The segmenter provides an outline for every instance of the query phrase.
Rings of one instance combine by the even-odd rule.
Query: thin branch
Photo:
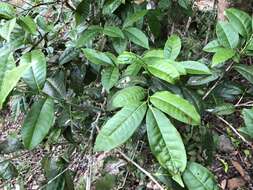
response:
[[[116,151],[126,160],[132,164],[136,167],[148,177],[162,190],[165,190],[153,176],[147,171],[138,164],[135,162],[130,158],[122,152],[118,150]]]

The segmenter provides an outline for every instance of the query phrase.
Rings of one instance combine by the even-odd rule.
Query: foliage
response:
[[[0,16],[1,20],[0,31],[1,40],[0,63],[0,108],[6,108],[9,100],[15,99],[11,110],[19,115],[20,110],[24,110],[25,116],[21,131],[21,139],[25,149],[30,150],[60,142],[60,138],[64,138],[77,149],[87,142],[86,152],[112,151],[117,148],[122,148],[142,129],[148,134],[142,137],[149,145],[152,153],[166,173],[182,187],[186,187],[190,190],[203,189],[218,189],[216,180],[208,169],[193,161],[188,149],[188,132],[209,125],[205,118],[207,114],[223,116],[231,115],[245,105],[252,106],[248,103],[240,104],[237,96],[252,97],[253,67],[240,61],[253,54],[252,18],[246,13],[235,8],[227,9],[225,13],[227,20],[216,22],[216,37],[203,47],[203,51],[208,52],[207,56],[191,56],[190,50],[184,50],[185,41],[185,37],[176,32],[170,35],[161,33],[159,22],[167,18],[167,11],[176,8],[181,10],[180,14],[192,14],[190,1],[182,0],[175,2],[162,0],[154,7],[147,9],[150,5],[148,1],[138,6],[128,1],[115,0],[105,1],[74,1],[73,5],[48,1],[39,3],[32,2],[32,7],[16,8],[7,3],[0,3]],[[65,158],[54,159],[49,157],[42,162],[47,182],[57,177],[54,183],[47,184],[47,189],[73,188],[72,175],[67,169],[69,155]],[[239,131],[248,138],[253,138],[253,110],[244,108],[242,114],[245,124]],[[9,179],[16,176],[17,171],[11,162],[0,162],[0,178]],[[240,85],[236,84],[232,78],[235,73],[240,75]],[[8,174],[1,171],[8,170]],[[245,78],[248,82],[242,82]]]

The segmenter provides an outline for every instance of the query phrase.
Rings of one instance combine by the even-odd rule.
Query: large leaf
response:
[[[240,64],[236,65],[233,67],[237,72],[238,72],[251,83],[253,84],[253,68],[252,64],[251,66]]]
[[[95,64],[102,65],[113,65],[113,63],[110,57],[105,54],[105,53],[97,51],[93,49],[86,48],[81,50],[83,51],[83,52],[87,59],[91,62]]]
[[[208,67],[204,64],[200,62],[194,61],[184,61],[179,63],[185,68],[185,69],[187,73],[192,74],[211,74],[211,72]]]
[[[28,64],[21,65],[10,70],[6,68],[10,67],[6,64],[8,64],[8,59],[9,55],[5,55],[8,57],[1,57],[0,64],[0,109],[1,109],[3,104],[5,101],[5,100],[9,94],[16,85],[19,80],[22,76],[25,71],[32,65]]]
[[[131,26],[136,22],[141,19],[147,14],[147,10],[142,10],[137,12],[136,12],[127,17],[124,22],[123,27],[124,28]]]
[[[32,149],[39,145],[41,141],[45,138],[53,124],[54,118],[54,102],[52,99],[48,98],[46,99],[42,99],[34,103],[31,108],[26,117],[22,127],[21,134],[22,138],[25,148],[30,149]]]
[[[203,48],[204,51],[209,52],[216,52],[223,47],[219,44],[218,40],[214,40],[210,42]]]
[[[240,127],[240,131],[244,133],[250,137],[253,138],[253,108],[249,109],[245,109],[245,107],[242,111],[243,119],[244,119],[245,127],[241,128]]]
[[[112,44],[115,51],[119,54],[126,50],[127,46],[127,41],[126,39],[118,38],[113,38],[112,40]]]
[[[172,117],[182,122],[193,125],[199,125],[200,123],[200,117],[194,106],[191,104],[186,100],[177,95],[171,93],[167,91],[163,91],[161,92],[157,92],[153,95],[150,98],[151,103],[156,107],[162,111],[166,113]]]
[[[2,2],[0,2],[0,18],[9,19],[10,19],[14,18],[16,13],[14,8],[13,7],[13,6],[8,3]]]
[[[148,71],[153,75],[161,79],[173,84],[175,81],[175,80],[179,79],[180,74],[173,64],[170,64],[170,60],[166,59],[162,59],[158,58],[160,59],[154,59],[152,64],[148,64]]]
[[[3,38],[8,42],[10,41],[10,35],[14,28],[16,24],[16,18],[13,19],[8,21],[6,21],[6,23],[2,26],[0,28],[0,36]]]
[[[131,52],[130,52],[125,51],[121,53],[117,58],[117,64],[131,64],[135,63],[142,60],[141,59],[138,55],[137,55]]]
[[[76,9],[75,14],[76,24],[78,25],[83,22],[84,22],[87,17],[88,17],[90,9],[90,0],[82,0],[78,5]]]
[[[119,78],[120,72],[119,74],[119,69],[116,67],[112,67],[114,66],[106,68],[102,71],[102,77],[101,81],[103,86],[106,90],[108,93],[112,87],[116,84]]]
[[[39,90],[39,91],[43,88],[46,78],[46,71],[47,71],[46,59],[43,53],[39,50],[35,50],[31,52],[25,54],[21,57],[20,62],[21,65],[26,64],[31,64],[31,68],[26,71],[23,75],[22,77],[24,81],[28,84],[28,86],[34,90]]]
[[[108,0],[103,7],[103,14],[111,14],[121,5],[122,1],[123,0]]]
[[[212,173],[207,169],[199,164],[194,162],[188,162],[187,167],[183,175],[183,178],[184,182],[189,190],[217,190],[219,189],[217,184]]]
[[[214,55],[212,59],[212,67],[213,67],[230,59],[235,55],[236,51],[232,49],[226,48],[220,48]]]
[[[175,60],[179,54],[181,49],[181,40],[178,36],[174,34],[175,35],[171,35],[167,40],[164,48],[164,52],[165,58],[166,58],[170,59]]]
[[[141,102],[134,105],[130,105],[126,106],[117,113],[110,119],[108,120],[104,126],[103,126],[96,139],[94,150],[97,151],[108,151],[119,146],[125,142],[130,138],[141,123],[145,115],[147,107],[146,103]]]
[[[78,46],[76,47],[81,47],[85,46],[85,45],[96,37],[99,33],[103,31],[103,28],[99,26],[92,26],[90,27],[82,33],[78,39],[76,45]]]
[[[21,17],[17,20],[17,23],[27,32],[32,34],[36,34],[37,27],[36,24],[33,19],[29,16],[23,16]]]
[[[173,179],[183,186],[183,183],[181,179],[181,173],[185,170],[187,161],[185,148],[183,142],[179,133],[166,116],[161,112],[158,109],[150,107],[147,114],[146,118],[146,122],[148,138],[152,153],[153,153],[161,165],[163,167],[168,170],[171,175]]]
[[[227,48],[236,48],[238,44],[239,40],[239,36],[237,32],[230,23],[222,21],[219,21],[216,26],[216,34],[218,38],[219,43],[223,46]]]
[[[131,42],[135,43],[135,44],[143,47],[147,49],[149,49],[149,44],[147,36],[140,30],[137,28],[133,27],[129,27],[124,29],[125,34]]]
[[[252,19],[247,13],[234,8],[230,8],[225,11],[225,14],[228,18],[232,26],[244,37],[248,39],[249,39],[252,34]]]
[[[124,38],[124,35],[120,28],[115,26],[105,26],[103,32],[105,35],[112,37],[120,38]]]
[[[137,104],[142,100],[145,98],[146,94],[145,89],[141,88],[143,87],[136,86],[132,86],[123,89],[115,93],[109,102],[109,108],[117,108],[125,106],[132,104]]]

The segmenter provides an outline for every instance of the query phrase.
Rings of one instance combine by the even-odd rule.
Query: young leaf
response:
[[[143,56],[143,59],[149,60],[148,59],[160,58],[162,58],[160,59],[165,58],[164,55],[164,50],[160,49],[152,49],[154,50],[149,50],[146,52],[145,53]]]
[[[246,79],[251,83],[253,84],[253,68],[252,64],[251,66],[240,64],[236,65],[233,67],[237,72],[238,72]]]
[[[88,17],[90,10],[90,0],[82,0],[78,5],[75,12],[75,16],[76,24],[78,25],[83,22],[84,22],[87,17]]]
[[[43,53],[39,50],[34,50],[34,51],[27,53],[22,56],[20,60],[20,64],[31,64],[31,68],[26,71],[23,75],[22,77],[24,81],[28,84],[28,86],[34,90],[38,90],[39,91],[42,89],[46,79],[46,67],[47,67],[46,63],[46,59]]]
[[[113,67],[108,67],[103,70],[102,73],[102,79],[101,79],[103,87],[105,88],[108,93],[112,87],[116,84],[119,78],[120,72],[119,74],[119,69],[116,67],[115,67],[111,66]]]
[[[108,0],[104,6],[103,7],[103,14],[111,14],[121,5],[122,1],[123,0]]]
[[[90,27],[81,34],[77,41],[76,45],[77,47],[81,47],[85,46],[88,42],[95,38],[99,33],[103,31],[103,28],[99,26],[92,26]]]
[[[0,2],[0,19],[2,18],[6,19],[10,19],[14,18],[16,13],[14,8],[11,4],[3,2]]]
[[[54,118],[54,102],[52,99],[48,98],[46,99],[42,99],[36,102],[32,105],[31,109],[28,113],[23,124],[21,132],[22,139],[25,147],[26,148],[30,150],[34,148],[45,138],[53,124]]]
[[[145,115],[147,107],[146,103],[141,102],[133,105],[129,105],[124,107],[111,118],[106,123],[102,128],[98,135],[96,139],[94,150],[95,151],[108,151],[119,146],[124,143],[130,138],[141,123]]]
[[[147,14],[147,10],[142,10],[137,12],[136,12],[127,17],[124,22],[123,27],[124,28],[131,26],[136,22],[141,19]]]
[[[1,57],[0,64],[0,110],[7,97],[22,76],[25,71],[32,65],[28,64],[21,65],[10,70],[6,68],[10,66],[8,66],[8,59],[9,55],[5,55],[8,57]]]
[[[214,40],[210,42],[202,49],[206,52],[216,52],[223,47],[219,44],[218,40]]]
[[[138,103],[145,98],[146,94],[145,89],[141,88],[143,87],[136,86],[132,86],[123,89],[119,91],[114,94],[109,102],[109,107],[113,108],[117,108],[125,106],[132,104],[134,104]]]
[[[97,51],[93,49],[86,48],[81,50],[83,51],[83,52],[87,59],[91,62],[95,64],[102,65],[113,65],[113,63],[110,57],[105,54],[105,53]]]
[[[177,95],[171,93],[167,91],[160,91],[162,92],[157,92],[153,95],[150,98],[151,103],[156,107],[162,111],[166,113],[172,117],[182,122],[193,125],[199,125],[200,123],[200,116],[193,105],[191,104],[186,100]]]
[[[16,18],[13,19],[8,21],[6,21],[6,23],[2,26],[0,28],[0,36],[3,38],[8,42],[10,41],[10,35],[14,28],[16,24]]]
[[[212,59],[212,67],[213,67],[228,60],[234,56],[236,52],[235,50],[227,48],[222,48],[218,50],[214,55]]]
[[[166,58],[170,59],[175,60],[179,54],[181,49],[181,39],[176,35],[175,34],[171,35],[167,40],[164,48],[164,54],[165,58]]]
[[[17,20],[17,23],[27,32],[32,34],[36,34],[37,27],[36,24],[33,19],[29,16],[23,16],[21,17]]]
[[[125,28],[124,31],[125,35],[127,36],[129,40],[137,45],[141,46],[147,49],[149,49],[149,44],[147,36],[140,30],[138,28],[132,27],[127,27],[129,28]]]
[[[169,60],[165,59],[158,59],[151,61],[153,62],[152,64],[148,64],[148,71],[153,75],[157,77],[170,83],[174,84],[175,80],[177,80],[178,79],[180,75],[176,68],[171,63],[170,65]]]
[[[219,43],[223,46],[227,48],[236,48],[239,42],[239,37],[238,33],[235,30],[230,23],[222,21],[219,21],[216,26],[216,33]]]
[[[184,182],[189,190],[219,190],[218,186],[215,180],[213,175],[209,170],[197,163],[193,162],[188,162],[187,167],[183,175],[183,178]]]
[[[187,73],[192,74],[211,74],[211,72],[208,67],[204,64],[200,62],[194,61],[184,61],[179,63],[182,64],[182,65],[186,70]]]
[[[146,118],[146,122],[148,138],[150,147],[152,152],[155,156],[159,162],[161,166],[168,170],[174,180],[178,182],[182,186],[184,186],[181,177],[181,173],[185,170],[187,161],[185,148],[183,142],[179,133],[166,116],[161,112],[157,109],[150,106]]]
[[[124,37],[124,35],[120,28],[115,26],[105,26],[103,32],[105,35],[112,37],[121,38],[123,39]]]
[[[246,12],[242,11],[239,10],[234,8],[230,8],[230,9],[225,10],[225,14],[228,18],[231,24],[241,35],[247,39],[249,39],[252,33],[252,19]]]

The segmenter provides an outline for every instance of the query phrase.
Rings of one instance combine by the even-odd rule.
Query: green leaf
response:
[[[127,40],[125,39],[117,38],[113,38],[112,40],[112,44],[115,51],[119,54],[125,51],[127,47]]]
[[[232,49],[224,48],[222,48],[218,50],[214,55],[212,59],[212,67],[213,67],[230,59],[235,55],[236,51]]]
[[[160,49],[152,49],[154,50],[150,50],[146,51],[144,55],[143,54],[143,59],[147,60],[150,59],[161,58],[165,58],[164,55],[164,50]]]
[[[21,130],[21,134],[22,138],[25,148],[30,149],[30,150],[34,148],[41,143],[41,141],[45,138],[54,122],[54,102],[52,99],[48,98],[46,99],[41,99],[33,104],[30,111],[28,113],[26,117]]]
[[[175,83],[175,80],[179,79],[180,74],[173,64],[170,64],[170,60],[166,59],[156,59],[151,62],[153,62],[152,64],[148,64],[148,71],[153,75],[161,79],[173,84]]]
[[[190,7],[190,2],[192,1],[188,0],[178,0],[178,4],[183,8],[185,9],[189,9]]]
[[[154,154],[161,166],[168,170],[174,180],[178,182],[182,186],[184,186],[181,177],[181,173],[185,170],[187,161],[185,148],[183,142],[179,133],[176,128],[175,128],[167,117],[161,112],[157,109],[153,108],[150,105],[146,118],[146,122],[148,138],[150,147],[153,154]]]
[[[73,60],[76,60],[79,55],[80,51],[79,49],[71,47],[67,47],[64,51],[59,58],[59,64],[62,65],[69,62]]]
[[[78,47],[82,47],[85,46],[85,45],[96,37],[99,33],[103,31],[103,28],[99,26],[92,26],[90,27],[81,34],[76,43],[77,48]]]
[[[125,35],[127,36],[129,40],[135,44],[143,47],[147,49],[149,49],[149,44],[147,36],[140,30],[138,28],[132,27],[127,27],[129,28],[125,28],[124,31]]]
[[[14,18],[16,13],[14,7],[8,3],[2,2],[0,2],[0,19],[2,18],[6,19],[10,19]]]
[[[237,72],[238,72],[246,79],[252,84],[253,84],[253,68],[252,64],[251,66],[240,64],[236,65],[233,67]]]
[[[225,14],[228,18],[231,24],[241,35],[247,39],[249,39],[252,33],[252,19],[246,12],[242,11],[239,10],[234,8],[230,8],[225,10]]]
[[[211,72],[208,67],[204,64],[200,62],[194,61],[182,61],[184,62],[180,62],[186,70],[187,73],[192,74],[211,74]]]
[[[119,74],[119,69],[116,67],[107,67],[109,68],[105,68],[102,72],[102,79],[101,79],[103,87],[105,88],[108,93],[112,87],[116,84],[119,78],[120,72]]]
[[[236,110],[234,105],[230,103],[224,103],[222,104],[217,106],[213,109],[209,109],[206,111],[212,112],[210,113],[214,113],[218,115],[228,115],[233,114]]]
[[[103,32],[105,35],[112,37],[121,38],[123,39],[124,37],[124,35],[120,28],[115,26],[105,26]]]
[[[22,77],[24,81],[28,84],[28,86],[34,90],[38,90],[39,91],[42,89],[46,79],[46,74],[47,70],[46,59],[43,53],[39,50],[35,50],[31,52],[25,54],[21,57],[20,62],[21,65],[26,64],[31,64],[31,68],[29,69],[25,72],[24,73]]]
[[[16,85],[19,80],[22,76],[25,71],[32,65],[28,64],[21,65],[10,70],[7,69],[8,65],[8,59],[9,55],[5,55],[8,57],[1,57],[0,64],[0,109],[2,109],[2,106],[5,101],[5,100],[9,94]]]
[[[18,176],[18,171],[14,165],[9,161],[3,161],[1,162],[0,163],[0,179],[7,180],[13,179]]]
[[[127,17],[124,22],[123,27],[124,28],[131,26],[136,22],[141,19],[146,15],[148,11],[146,10],[143,10],[136,12]]]
[[[219,190],[218,186],[215,180],[213,175],[209,170],[197,163],[193,162],[188,162],[187,167],[183,175],[183,178],[184,182],[189,190]]]
[[[192,86],[203,85],[207,84],[218,79],[221,75],[219,72],[212,72],[212,74],[210,75],[200,76],[196,76],[190,77],[188,81],[187,80],[187,84]]]
[[[141,123],[145,115],[147,107],[146,103],[141,102],[134,105],[130,105],[126,106],[117,113],[110,119],[108,120],[104,126],[103,126],[96,139],[94,150],[95,151],[108,151],[119,146],[124,143],[130,138]]]
[[[244,108],[242,111],[243,119],[244,119],[245,127],[241,128],[240,129],[241,132],[246,133],[246,135],[247,135],[252,138],[253,138],[253,108],[249,109]]]
[[[135,104],[138,103],[144,99],[146,95],[146,91],[142,87],[136,86],[132,86],[123,89],[115,93],[112,97],[108,104],[110,105],[108,107],[112,108],[112,109],[126,106],[131,104]]]
[[[142,67],[142,65],[140,61],[137,61],[133,63],[127,67],[123,74],[123,76],[134,76],[138,75],[138,74]]]
[[[156,107],[162,111],[166,113],[172,117],[182,122],[193,125],[199,125],[200,123],[200,116],[193,105],[191,104],[186,100],[177,95],[171,93],[167,91],[160,91],[162,92],[157,92],[153,95],[150,98],[151,103]]]
[[[165,58],[166,58],[170,59],[175,60],[179,54],[181,49],[181,39],[176,35],[175,34],[171,35],[167,40],[164,48],[164,54]]]
[[[83,52],[86,58],[91,62],[95,64],[102,65],[113,65],[113,63],[110,57],[104,53],[93,49],[86,48],[81,50],[83,51]]]
[[[236,48],[239,42],[239,36],[237,32],[230,23],[222,21],[219,21],[216,26],[216,33],[219,43],[223,46],[227,48]]]
[[[120,64],[131,64],[141,61],[141,58],[137,55],[134,53],[125,51],[121,53],[117,58],[117,62],[118,66]]]
[[[75,16],[76,24],[78,25],[85,21],[85,19],[89,16],[90,8],[90,0],[82,0],[78,5],[75,12]]]
[[[29,16],[23,16],[21,17],[17,20],[17,23],[27,32],[32,34],[36,34],[37,27],[36,24],[33,19]]]
[[[219,44],[218,40],[214,40],[210,42],[202,49],[206,52],[216,52],[223,47]]]
[[[103,7],[103,11],[102,9],[103,14],[111,14],[121,5],[122,1],[123,0],[108,0]]]
[[[10,36],[16,24],[16,18],[13,19],[8,21],[7,20],[5,24],[0,27],[0,36],[8,42],[10,41]]]

